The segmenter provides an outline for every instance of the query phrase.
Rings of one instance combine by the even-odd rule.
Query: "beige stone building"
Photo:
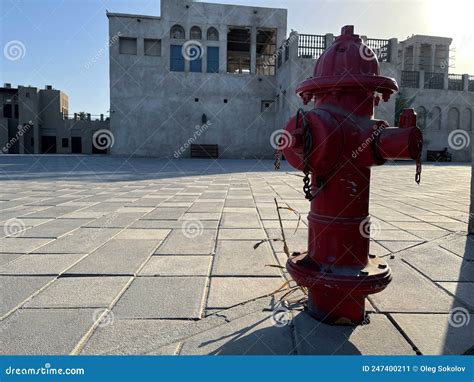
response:
[[[75,114],[69,115],[68,97],[64,92],[54,89],[48,84],[44,89],[28,86],[19,86],[15,88],[7,83],[0,90],[0,153],[5,154],[68,154],[72,153],[79,154],[108,153],[109,151],[104,144],[102,131],[107,135],[109,128],[109,119],[102,116],[93,117],[89,114],[81,115]]]

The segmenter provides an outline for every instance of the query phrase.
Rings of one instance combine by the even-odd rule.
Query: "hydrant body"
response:
[[[318,320],[333,324],[362,324],[365,319],[365,300],[368,295],[382,291],[391,282],[391,272],[385,260],[369,254],[370,233],[369,202],[371,167],[384,164],[387,160],[414,159],[419,163],[422,147],[422,133],[416,126],[416,115],[412,109],[405,109],[400,117],[400,128],[391,128],[386,121],[374,119],[374,109],[382,99],[386,102],[398,88],[395,80],[380,76],[377,57],[353,32],[353,26],[346,26],[330,48],[325,51],[317,61],[313,77],[303,82],[296,90],[306,104],[314,99],[315,105],[312,110],[292,118],[286,128],[287,139],[280,149],[293,167],[311,175],[311,186],[307,185],[307,196],[311,201],[311,208],[308,217],[308,252],[290,258],[287,263],[287,269],[295,281],[308,289],[308,311]],[[418,179],[421,167],[417,166]]]

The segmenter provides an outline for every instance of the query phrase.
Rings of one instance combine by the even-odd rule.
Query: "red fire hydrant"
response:
[[[416,183],[420,181],[421,169],[422,133],[416,126],[416,115],[412,109],[405,109],[400,115],[400,128],[391,128],[386,121],[374,119],[374,109],[382,98],[385,102],[399,89],[394,79],[381,76],[377,56],[353,32],[353,26],[345,26],[331,47],[324,52],[316,63],[313,77],[303,82],[296,90],[306,104],[314,99],[315,107],[306,113],[301,110],[289,121],[285,133],[288,139],[280,140],[280,150],[292,166],[304,172],[304,190],[306,198],[312,201],[308,219],[308,252],[290,257],[287,263],[287,269],[297,284],[308,288],[308,310],[313,317],[325,323],[347,325],[363,324],[365,317],[365,300],[368,295],[382,291],[391,282],[391,270],[385,261],[369,253],[370,232],[369,211],[370,167],[384,164],[388,160],[417,160]]]

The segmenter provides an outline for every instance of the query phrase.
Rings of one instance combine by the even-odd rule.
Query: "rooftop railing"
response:
[[[381,39],[376,39],[368,38],[365,42],[366,45],[373,50],[378,59],[379,62],[389,62],[391,61],[390,52],[390,42],[389,40]]]
[[[321,54],[325,51],[326,47],[326,39],[324,35],[319,35],[299,34],[298,47],[298,57],[315,59],[319,58]]]

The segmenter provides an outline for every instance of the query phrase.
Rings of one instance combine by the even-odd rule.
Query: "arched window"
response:
[[[201,40],[202,38],[202,34],[201,29],[197,26],[193,26],[190,31],[190,39],[195,40]]]
[[[465,110],[464,108],[462,119],[462,129],[468,131],[472,131],[472,113],[471,109],[467,108]]]
[[[174,25],[171,29],[170,34],[170,38],[173,39],[185,39],[185,31],[183,27],[179,25]]]
[[[459,129],[460,119],[460,114],[458,109],[454,107],[449,110],[448,115],[448,127],[449,131],[457,130]]]
[[[417,118],[417,123],[418,127],[422,130],[424,130],[426,126],[426,109],[422,106],[420,106],[416,108]]]
[[[212,41],[219,41],[219,33],[216,28],[212,27],[210,27],[207,31],[207,40]]]
[[[438,107],[434,107],[429,114],[429,121],[427,125],[428,128],[434,130],[441,130],[441,109]]]

